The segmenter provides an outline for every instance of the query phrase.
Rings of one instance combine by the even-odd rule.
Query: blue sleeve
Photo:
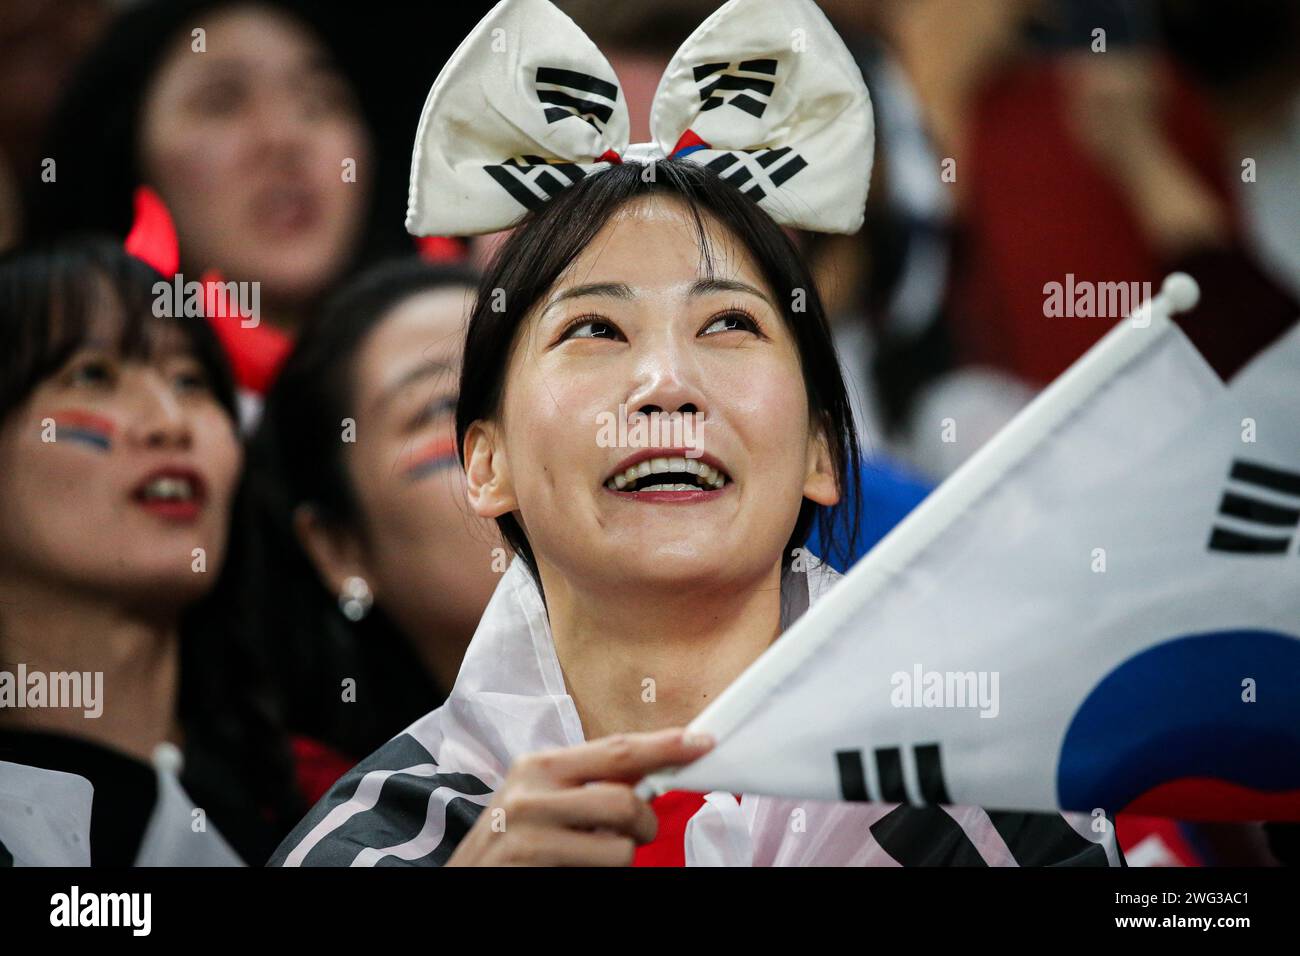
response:
[[[849,492],[856,495],[860,510],[858,535],[851,551],[851,560],[846,562],[833,555],[827,561],[838,571],[843,572],[858,561],[918,504],[934,487],[925,480],[908,472],[901,466],[884,457],[875,457],[862,462],[858,470],[856,487]],[[807,544],[808,549],[816,556],[826,558],[819,523],[815,522]],[[847,540],[850,509],[840,508],[834,527],[837,539]]]

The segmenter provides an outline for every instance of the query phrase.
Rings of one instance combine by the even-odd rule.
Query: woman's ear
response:
[[[822,425],[809,437],[807,455],[807,468],[803,496],[824,507],[839,503],[840,495],[837,477],[833,464],[826,427]]]
[[[375,589],[375,581],[367,572],[360,540],[356,534],[330,526],[321,517],[315,508],[309,505],[300,505],[293,512],[293,526],[297,538],[323,583],[331,593],[337,595],[342,592],[344,583],[349,577],[360,577],[366,580],[373,593]]]
[[[486,519],[493,519],[517,510],[517,506],[507,457],[501,443],[500,429],[493,422],[475,421],[467,430],[464,442],[464,454],[468,501],[477,515]]]

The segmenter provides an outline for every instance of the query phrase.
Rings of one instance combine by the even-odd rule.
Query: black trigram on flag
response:
[[[1234,460],[1228,476],[1233,483],[1223,494],[1208,545],[1211,551],[1258,555],[1281,555],[1289,552],[1300,518],[1300,474],[1244,460]]]
[[[762,149],[750,151],[733,151],[722,154],[707,163],[707,168],[714,170],[720,177],[739,189],[747,196],[756,202],[764,198],[769,189],[777,189],[809,164],[789,146],[776,149]]]
[[[861,750],[844,750],[835,752],[842,799],[848,801],[868,801],[892,803],[911,803],[904,782],[904,760],[908,751],[897,747],[875,748],[873,755],[876,771],[876,786],[873,793],[866,771]],[[915,745],[913,749],[917,785],[921,804],[951,804],[942,772],[940,749],[937,743]]]
[[[601,132],[611,117],[617,100],[618,88],[616,84],[576,71],[558,68],[538,67],[536,78],[536,92],[543,106],[547,122],[552,123],[574,116],[581,118]]]
[[[737,65],[727,62],[704,64],[694,68],[694,79],[700,87],[701,111],[708,111],[727,104],[757,117],[762,117],[774,88],[778,62],[775,58],[742,61]]]
[[[526,156],[509,159],[504,164],[484,166],[485,172],[490,176],[526,209],[533,210],[543,205],[566,187],[581,180],[585,174],[578,164],[564,162],[548,163],[542,156]]]

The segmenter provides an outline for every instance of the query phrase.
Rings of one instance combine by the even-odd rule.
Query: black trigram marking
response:
[[[904,867],[944,866],[987,867],[988,865],[975,845],[959,825],[947,812],[936,806],[918,807],[898,806],[869,827],[874,839],[887,854]]]
[[[842,798],[847,801],[901,803],[910,802],[905,788],[903,763],[905,752],[896,747],[874,749],[877,782],[876,793],[872,793],[863,763],[863,752],[859,750],[845,750],[835,752]],[[937,743],[916,745],[913,750],[917,780],[922,804],[951,804],[942,770],[940,748]]]
[[[990,865],[982,850],[949,814],[937,806],[897,806],[870,826],[870,831],[880,848],[904,867],[953,866],[983,867]],[[1059,813],[1023,813],[988,811],[987,816],[1019,866],[1109,866],[1105,846],[1080,835]]]
[[[558,68],[538,67],[536,78],[536,92],[544,107],[544,114],[548,124],[575,116],[584,120],[601,132],[611,117],[618,97],[618,88],[616,84],[580,72]]]
[[[701,111],[708,111],[724,105],[730,105],[756,117],[763,115],[775,86],[778,61],[774,59],[759,59],[740,62],[737,66],[729,62],[704,64],[694,68],[694,79],[700,87]]]
[[[564,162],[548,163],[544,158],[537,156],[523,156],[507,160],[504,164],[483,166],[484,170],[515,199],[528,210],[537,209],[565,188],[583,178],[584,172],[578,164]]]
[[[1081,835],[1058,813],[1031,814],[1011,812],[987,811],[987,815],[1019,866],[1109,866],[1105,847]],[[1114,826],[1114,818],[1108,815],[1107,820]]]
[[[776,190],[809,164],[789,146],[776,149],[762,149],[750,151],[731,151],[720,155],[707,163],[707,168],[714,170],[724,180],[730,183],[755,202],[762,200],[768,193],[769,189]]]
[[[1235,460],[1230,470],[1229,479],[1277,497],[1262,498],[1229,488],[1223,493],[1217,514],[1234,520],[1234,527],[1213,526],[1208,544],[1210,550],[1238,554],[1261,555],[1281,555],[1290,550],[1295,530],[1300,523],[1300,474],[1244,460]]]

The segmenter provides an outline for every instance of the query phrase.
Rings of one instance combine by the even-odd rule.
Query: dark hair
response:
[[[266,400],[260,424],[251,444],[249,467],[261,532],[261,559],[267,564],[261,621],[282,687],[289,700],[291,725],[359,757],[369,753],[403,727],[438,704],[446,688],[435,688],[407,640],[377,605],[363,621],[349,624],[339,613],[336,596],[329,593],[298,541],[293,525],[294,510],[309,504],[327,525],[364,533],[364,522],[347,469],[340,433],[343,418],[355,415],[355,359],[366,339],[402,302],[418,294],[447,286],[476,287],[479,275],[467,266],[429,264],[412,257],[378,264],[338,291],[305,326]],[[339,679],[364,675],[371,686],[384,687],[384,699],[340,706]]]
[[[144,358],[149,352],[152,332],[163,323],[172,323],[184,333],[188,348],[203,367],[217,399],[233,420],[237,420],[235,392],[223,352],[207,323],[153,316],[153,285],[165,278],[145,263],[125,253],[118,242],[101,239],[88,240],[38,244],[13,250],[0,258],[0,421],[9,416],[39,383],[60,369],[87,340],[96,318],[111,314],[119,324],[116,345],[123,357]]]
[[[525,317],[616,211],[631,200],[650,195],[669,195],[688,205],[707,268],[712,268],[704,217],[716,217],[751,254],[774,293],[798,351],[811,415],[825,430],[842,502],[832,509],[804,500],[783,558],[787,565],[794,549],[803,546],[816,519],[826,553],[821,556],[830,563],[850,558],[858,525],[856,483],[859,449],[849,401],[821,301],[805,262],[784,231],[758,205],[708,169],[690,161],[669,159],[656,163],[653,176],[645,176],[641,164],[624,163],[579,181],[527,216],[501,246],[480,285],[478,299],[469,324],[456,417],[458,446],[464,464],[464,438],[473,421],[492,418],[499,412],[508,362]],[[536,561],[523,529],[512,513],[496,519],[504,537],[541,585]],[[804,312],[794,312],[795,292],[803,291]],[[503,311],[495,311],[497,289],[505,290]],[[844,508],[848,517],[835,520]]]
[[[180,620],[180,681],[178,715],[186,730],[185,786],[203,804],[229,841],[248,860],[264,858],[302,810],[275,701],[265,680],[265,662],[249,640],[248,608],[241,596],[248,541],[246,493],[242,486],[235,495],[226,559],[211,591],[182,612]],[[224,354],[207,321],[153,315],[153,288],[164,276],[124,252],[116,241],[89,240],[20,248],[0,257],[0,422],[8,419],[42,381],[55,373],[86,343],[95,323],[110,315],[117,323],[117,346],[124,357],[146,358],[154,330],[167,323],[181,330],[189,351],[201,364],[216,398],[235,426],[238,421],[235,390]]]
[[[319,39],[356,93],[376,152],[369,217],[357,255],[361,258],[392,255],[410,248],[410,238],[400,226],[404,207],[407,154],[395,155],[381,134],[359,91],[361,72],[338,12],[307,0],[143,0],[116,16],[101,39],[77,69],[53,117],[43,154],[57,160],[57,181],[30,189],[31,211],[26,227],[35,238],[58,238],[90,231],[124,236],[132,223],[134,191],[143,182],[139,151],[142,114],[151,83],[171,44],[202,23],[202,18],[232,7],[262,8],[290,15]]]
[[[327,523],[359,528],[360,515],[347,473],[340,436],[340,420],[355,412],[354,374],[356,357],[362,343],[398,305],[417,294],[448,286],[476,287],[480,277],[469,266],[433,265],[413,256],[378,264],[357,277],[326,303],[320,314],[307,322],[266,400],[260,433],[274,435],[285,483],[294,504],[310,503]]]

